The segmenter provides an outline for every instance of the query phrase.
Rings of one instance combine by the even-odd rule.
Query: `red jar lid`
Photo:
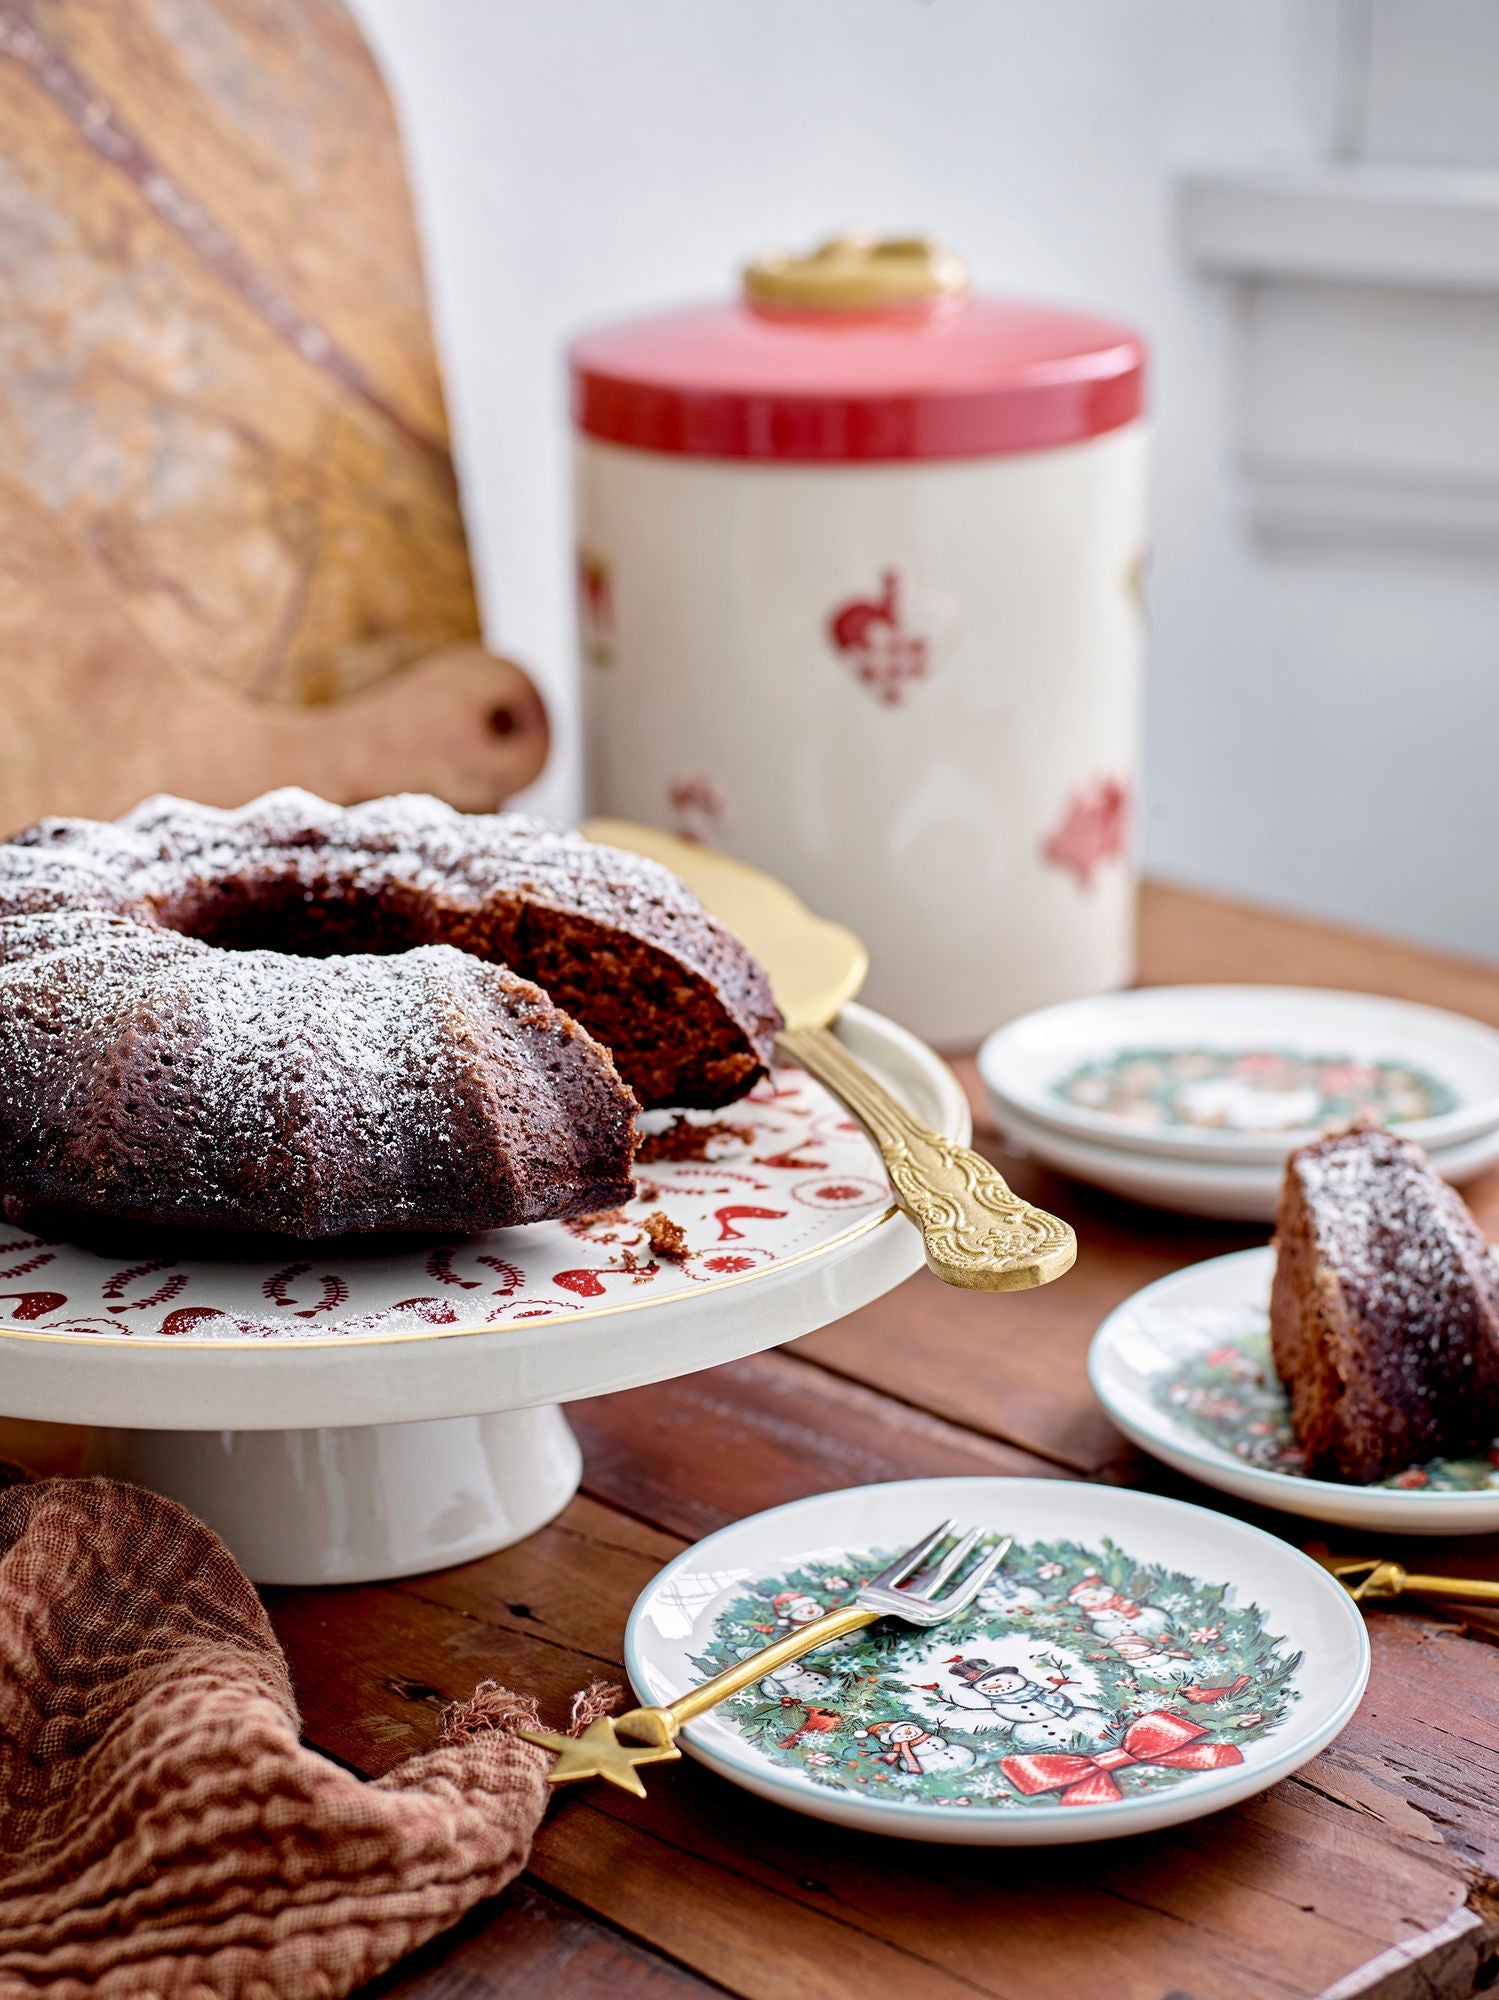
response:
[[[998,298],[964,296],[924,305],[847,311],[726,303],[667,312],[585,333],[570,349],[575,423],[590,437],[654,452],[725,459],[826,462],[968,458],[1046,449],[1089,438],[1128,424],[1142,411],[1145,350],[1140,338],[1124,326],[1060,309]]]

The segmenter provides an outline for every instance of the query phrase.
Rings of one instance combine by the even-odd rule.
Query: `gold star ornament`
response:
[[[661,1708],[640,1708],[617,1718],[602,1716],[576,1737],[537,1730],[517,1731],[521,1739],[554,1753],[555,1759],[547,1780],[551,1786],[599,1777],[642,1798],[646,1790],[634,1767],[641,1764],[680,1759],[681,1753],[674,1742],[677,1720]],[[633,1740],[620,1740],[620,1730]]]

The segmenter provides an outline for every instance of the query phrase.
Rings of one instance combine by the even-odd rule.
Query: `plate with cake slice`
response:
[[[1274,1244],[1190,1266],[1135,1293],[1106,1319],[1092,1342],[1089,1365],[1093,1387],[1114,1420],[1143,1449],[1183,1472],[1247,1500],[1343,1526],[1431,1534],[1499,1531],[1499,1264],[1460,1199],[1414,1144],[1378,1128],[1362,1127],[1320,1139],[1294,1153],[1286,1168]]]

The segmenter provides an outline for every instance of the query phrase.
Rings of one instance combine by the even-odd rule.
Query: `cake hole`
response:
[[[323,958],[342,955],[399,953],[433,941],[430,923],[420,910],[339,882],[318,893],[296,878],[243,879],[209,885],[193,885],[177,897],[156,902],[153,913],[163,926],[229,952],[259,950],[300,957]]]

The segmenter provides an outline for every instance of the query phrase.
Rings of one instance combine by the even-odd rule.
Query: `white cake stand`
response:
[[[918,1232],[894,1209],[876,1152],[839,1106],[802,1072],[780,1070],[748,1100],[718,1115],[697,1159],[642,1167],[654,1183],[630,1209],[586,1225],[545,1225],[329,1266],[312,1248],[301,1262],[233,1265],[144,1257],[135,1264],[11,1232],[0,1243],[0,1407],[7,1416],[89,1428],[84,1464],[177,1498],[219,1532],[256,1582],[310,1584],[391,1578],[458,1563],[512,1544],[548,1522],[577,1491],[582,1455],[559,1404],[700,1370],[799,1337],[880,1297],[923,1264]],[[918,1040],[868,1009],[847,1006],[837,1032],[915,1111],[949,1137],[968,1139],[969,1109],[953,1073]],[[684,1263],[654,1254],[644,1220],[657,1212],[682,1225],[690,1248]]]

